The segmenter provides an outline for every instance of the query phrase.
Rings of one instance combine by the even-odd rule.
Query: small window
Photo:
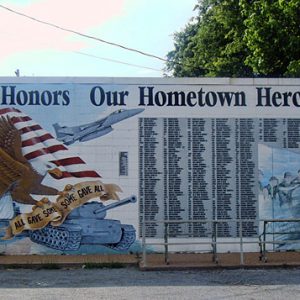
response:
[[[128,152],[120,152],[119,155],[119,175],[122,176],[128,176]]]

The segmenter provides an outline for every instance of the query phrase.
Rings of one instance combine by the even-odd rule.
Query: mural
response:
[[[300,106],[299,79],[227,79],[121,78],[25,78],[2,78],[0,86],[0,254],[89,254],[125,252],[132,253],[141,252],[142,234],[147,240],[147,251],[162,252],[166,229],[163,220],[177,221],[168,226],[168,235],[176,240],[191,239],[192,243],[184,243],[172,247],[172,251],[211,251],[211,245],[195,245],[195,241],[210,240],[216,231],[217,238],[234,240],[243,237],[256,242],[261,231],[259,219],[300,218],[300,121],[296,108]],[[268,238],[281,242],[275,245],[276,249],[296,249],[300,223],[282,222],[268,227]],[[237,251],[230,243],[220,246],[221,251]],[[219,221],[216,230],[211,225],[213,220]],[[257,251],[256,245],[249,245],[249,250]],[[243,226],[236,222],[237,218],[243,220]],[[257,189],[258,173],[260,177]]]
[[[1,108],[0,113],[0,236],[0,244],[11,243],[16,243],[22,239],[38,245],[42,245],[41,251],[48,252],[44,249],[58,250],[64,252],[72,252],[82,249],[86,253],[93,252],[93,246],[102,246],[113,251],[128,251],[136,239],[136,232],[133,226],[114,219],[106,219],[107,211],[125,205],[136,202],[136,196],[131,196],[120,201],[119,195],[123,190],[116,184],[109,184],[103,183],[98,172],[89,168],[85,162],[78,156],[73,156],[65,145],[69,145],[77,141],[83,142],[106,134],[113,130],[111,125],[137,114],[144,110],[119,110],[102,119],[92,123],[73,127],[61,127],[57,124],[54,124],[58,140],[27,115],[15,108]],[[52,184],[48,185],[43,183],[46,176]],[[111,204],[102,204],[110,200]],[[62,180],[64,185],[58,184]],[[65,142],[64,146],[60,141]],[[96,180],[86,180],[91,178]]]
[[[259,149],[260,186],[261,187],[259,196],[260,208],[260,219],[295,219],[300,218],[300,171],[299,166],[300,156],[300,152],[279,148],[275,148],[260,144]],[[282,222],[278,223],[268,223],[268,239],[277,242],[270,247],[276,249],[299,249],[300,243],[296,241],[300,239],[300,227],[299,222]]]

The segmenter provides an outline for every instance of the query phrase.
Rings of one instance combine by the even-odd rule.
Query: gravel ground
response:
[[[0,270],[0,299],[73,299],[77,300],[82,299],[167,299],[252,299],[282,299],[286,298],[297,299],[300,294],[300,268],[292,269],[222,270],[164,271],[158,271],[144,272],[134,268],[124,268],[122,269],[70,269],[48,270],[16,269],[6,269]]]

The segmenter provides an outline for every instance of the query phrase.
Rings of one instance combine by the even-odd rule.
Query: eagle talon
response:
[[[70,184],[67,184],[64,189],[65,192],[68,192],[73,190],[74,188],[74,186]]]
[[[69,192],[74,191],[74,186],[70,184],[67,184],[64,189],[63,191],[58,191],[57,195],[58,193],[58,195],[63,197],[67,195]]]
[[[39,207],[43,207],[45,203],[46,204],[49,203],[49,199],[45,197],[41,199],[42,200],[37,201],[35,206],[36,208]]]

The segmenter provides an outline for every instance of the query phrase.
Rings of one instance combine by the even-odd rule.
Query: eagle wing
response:
[[[36,201],[32,198],[30,194],[42,194],[57,195],[58,191],[50,187],[41,185],[41,183],[43,176],[33,169],[31,165],[22,154],[22,142],[20,133],[14,125],[12,121],[9,117],[1,117],[0,118],[0,196],[9,190],[13,199],[19,203],[30,204],[35,204]]]
[[[0,148],[2,148],[12,159],[16,160],[21,163],[26,164],[28,163],[22,153],[22,144],[20,132],[18,131],[12,122],[12,120],[7,116],[6,118],[2,116],[0,119]]]
[[[30,172],[30,168],[22,163],[18,161],[13,158],[1,148],[0,149],[0,196],[12,187],[12,185],[17,184],[18,179],[19,180],[29,172]]]

